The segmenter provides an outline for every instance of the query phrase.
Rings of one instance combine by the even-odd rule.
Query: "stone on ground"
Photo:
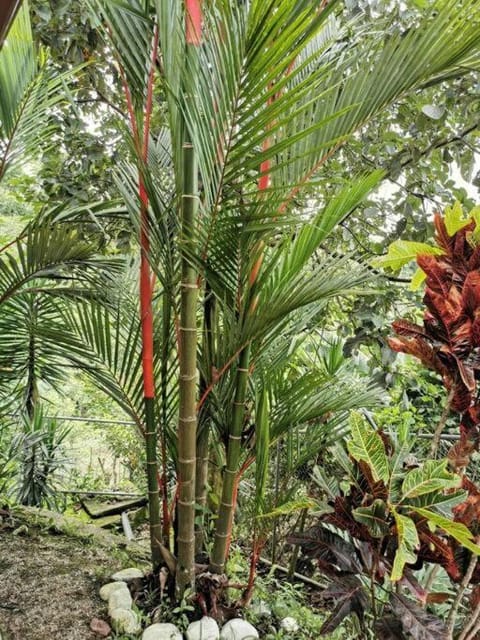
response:
[[[173,624],[169,623],[155,623],[145,629],[142,636],[142,640],[183,640],[182,634],[178,628]]]
[[[280,621],[280,628],[289,633],[294,633],[298,631],[299,629],[299,625],[296,619],[292,617],[286,617]]]
[[[132,606],[132,598],[127,588],[113,591],[110,595],[108,601],[108,605],[109,615],[111,611],[115,609],[125,609],[129,610]]]
[[[118,608],[111,610],[110,615],[113,627],[118,633],[131,634],[138,634],[141,630],[141,625],[136,613],[129,609]]]
[[[205,616],[201,620],[193,622],[189,625],[186,631],[186,636],[187,640],[219,640],[219,628],[217,623],[213,618]]]
[[[106,584],[102,586],[99,592],[100,597],[105,601],[108,601],[111,594],[115,591],[127,588],[126,582],[118,581],[116,582],[111,582]]]
[[[94,617],[90,623],[90,629],[96,634],[101,637],[106,637],[110,636],[111,632],[111,628],[109,624],[105,621],[101,619]]]
[[[142,578],[144,574],[140,569],[136,568],[126,568],[115,573],[110,577],[114,581],[122,581],[127,582],[138,578]]]
[[[258,631],[251,624],[244,620],[239,618],[236,618],[229,621],[222,627],[220,635],[220,640],[255,640],[259,638]]]

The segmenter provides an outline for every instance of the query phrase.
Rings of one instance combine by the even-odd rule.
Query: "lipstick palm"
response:
[[[198,286],[207,293],[200,300],[216,300],[210,340],[188,345],[189,368],[181,373],[190,379],[189,398],[192,405],[195,356],[199,356],[202,391],[198,406],[202,413],[202,429],[213,423],[225,446],[224,486],[211,561],[212,570],[222,572],[233,518],[236,485],[241,461],[241,441],[254,400],[252,372],[265,350],[273,346],[281,332],[293,327],[299,333],[320,317],[322,306],[332,297],[359,291],[370,276],[349,260],[324,251],[330,233],[382,179],[382,171],[354,178],[338,188],[336,196],[328,201],[314,190],[317,175],[346,140],[384,109],[408,93],[479,65],[479,24],[471,18],[480,7],[479,0],[433,2],[415,26],[381,35],[362,34],[372,44],[366,59],[355,35],[356,24],[341,27],[342,2],[296,2],[289,0],[253,0],[247,3],[205,2],[203,8],[203,41],[193,55],[186,55],[183,4],[177,0],[126,4],[113,0],[101,6],[116,9],[115,28],[110,30],[117,57],[133,90],[145,98],[151,49],[151,34],[156,20],[159,40],[155,94],[159,103],[157,138],[168,132],[168,144],[161,146],[170,166],[166,174],[159,173],[154,153],[143,157],[135,143],[131,146],[149,202],[150,264],[158,279],[158,294],[165,302],[168,336],[174,332],[181,289],[178,266],[183,263],[185,290]],[[139,209],[132,172],[126,164],[121,169],[124,195],[134,218]],[[188,324],[180,324],[192,337],[207,315],[190,295]],[[185,219],[181,196],[194,196],[197,171],[200,182],[198,215]],[[302,204],[314,193],[316,214],[307,216]],[[190,493],[181,506],[192,523],[194,507]],[[184,162],[186,133],[197,163]],[[192,478],[193,460],[190,452],[181,456]],[[192,425],[198,417],[188,411]],[[182,470],[181,491],[187,481]],[[191,567],[183,566],[186,575],[191,575]],[[180,231],[179,218],[187,222]],[[190,532],[184,542],[192,544]],[[179,358],[187,357],[185,346]]]

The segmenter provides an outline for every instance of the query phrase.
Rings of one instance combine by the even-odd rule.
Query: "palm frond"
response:
[[[82,65],[61,74],[49,67],[45,51],[41,50],[38,55],[34,45],[30,24],[28,3],[24,2],[15,20],[4,47],[0,50],[0,179],[17,163],[37,154],[39,149],[58,144],[55,134],[56,128],[51,118],[56,106],[68,100],[69,92],[65,90],[82,67]]]

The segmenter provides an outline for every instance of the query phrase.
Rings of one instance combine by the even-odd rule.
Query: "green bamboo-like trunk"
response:
[[[194,252],[196,219],[198,207],[198,164],[193,141],[193,132],[189,130],[189,123],[183,118],[183,179],[181,199],[181,294],[179,340],[179,413],[178,436],[178,463],[177,468],[178,490],[177,517],[178,517],[177,546],[176,595],[181,598],[187,586],[194,587],[195,524],[195,487],[197,420],[197,309],[198,290],[196,269],[192,266],[191,256]],[[186,73],[190,74],[190,84],[184,86],[186,110],[196,108],[196,85],[198,62],[198,49],[201,42],[202,17],[201,10],[201,0],[186,0],[185,9]]]
[[[157,568],[162,559],[159,544],[162,539],[162,533],[160,517],[160,508],[158,483],[157,442],[155,423],[155,402],[153,397],[144,397],[145,415],[145,425],[146,429],[145,433],[148,495],[151,556],[153,566]]]
[[[235,480],[238,473],[241,449],[241,438],[244,422],[246,394],[249,375],[250,346],[246,346],[241,352],[236,375],[236,387],[233,405],[232,422],[227,445],[227,458],[223,481],[222,494],[210,563],[210,570],[215,573],[224,573],[227,550],[233,522],[234,506]]]
[[[157,453],[157,432],[155,418],[155,385],[154,362],[154,334],[152,302],[153,298],[153,288],[150,264],[150,224],[148,211],[149,199],[142,175],[139,170],[139,196],[141,208],[140,215],[141,226],[140,233],[141,260],[140,269],[140,299],[142,354],[142,371],[144,395],[145,419],[145,440],[146,454],[151,554],[152,563],[155,569],[161,563],[161,531],[159,489],[158,483],[159,479]],[[144,114],[143,133],[143,140],[137,139],[138,150],[142,155],[143,162],[147,163],[150,128],[150,122],[153,105],[153,96],[154,74],[158,43],[158,27],[156,27],[153,38],[150,69],[148,78],[147,95]],[[135,121],[135,114],[131,106],[130,113],[133,132],[138,132]],[[129,94],[126,100],[130,106]]]
[[[195,483],[197,516],[195,530],[195,552],[198,556],[203,552],[205,540],[205,510],[207,505],[209,457],[210,423],[208,408],[208,398],[202,407],[200,413],[197,437],[196,470],[196,478]],[[214,354],[215,342],[213,333],[215,310],[215,299],[207,282],[205,286],[203,309],[203,350],[204,372],[200,380],[200,398],[204,398],[210,384],[212,375],[212,365],[215,360]]]
[[[197,184],[197,164],[193,145],[187,139],[183,146],[184,172],[184,182],[182,200],[182,244],[184,253],[182,261],[181,302],[179,335],[180,349],[179,421],[178,430],[178,476],[179,492],[177,512],[178,518],[178,529],[177,540],[178,556],[176,582],[177,596],[181,597],[186,587],[194,584],[194,569],[195,537],[194,532],[195,510],[196,435],[197,419],[197,321],[196,317],[197,307],[197,275],[188,257],[188,253],[193,243],[193,234],[198,205]]]
[[[162,327],[163,331],[161,356],[160,379],[161,425],[159,437],[160,439],[162,485],[162,493],[161,497],[162,507],[162,533],[164,546],[168,549],[170,548],[170,517],[168,499],[168,493],[167,456],[168,446],[167,441],[168,411],[168,396],[169,374],[168,368],[170,356],[170,332],[172,317],[172,307],[168,290],[164,294],[162,309]]]
[[[196,494],[195,503],[198,510],[197,523],[195,529],[195,555],[201,554],[204,548],[205,536],[205,528],[204,524],[207,501],[208,479],[209,447],[209,431],[208,424],[204,424],[197,439],[195,492]]]

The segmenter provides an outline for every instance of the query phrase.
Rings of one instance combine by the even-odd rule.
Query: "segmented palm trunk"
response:
[[[235,481],[238,473],[241,449],[241,439],[244,421],[246,395],[249,373],[248,369],[250,357],[250,348],[248,345],[240,354],[236,377],[236,388],[233,405],[232,420],[227,446],[227,458],[223,481],[221,502],[216,526],[214,542],[210,563],[210,570],[215,573],[224,573],[227,550],[232,527],[235,502]]]
[[[183,183],[181,209],[182,272],[181,277],[181,298],[179,340],[179,365],[180,373],[179,396],[178,453],[178,482],[179,488],[177,510],[178,523],[177,548],[176,594],[178,598],[182,596],[186,587],[194,585],[195,524],[195,483],[196,461],[197,401],[197,301],[198,294],[197,274],[189,256],[192,252],[198,204],[198,172],[196,154],[192,141],[192,134],[184,121],[183,166]],[[201,37],[201,0],[186,0],[186,55],[189,59],[189,72],[194,74],[198,61],[198,48]],[[185,96],[186,108],[195,108],[195,96],[191,87]]]
[[[145,414],[145,430],[149,517],[151,556],[154,567],[158,566],[161,560],[160,544],[162,537],[158,480],[157,439],[155,415],[155,389],[153,359],[154,350],[152,300],[152,282],[151,271],[148,259],[150,248],[148,229],[148,198],[141,178],[140,181],[141,217],[142,226],[141,235],[140,299],[141,326],[142,346],[142,366]]]
[[[250,344],[244,348],[240,354],[236,377],[235,393],[233,405],[232,421],[227,444],[227,461],[223,480],[222,495],[215,532],[213,548],[210,561],[210,570],[215,573],[224,573],[226,560],[232,531],[239,476],[239,468],[241,449],[241,438],[244,424],[246,395],[249,375],[250,357]],[[248,315],[255,313],[257,298],[255,294],[255,286],[263,261],[264,244],[261,240],[256,247],[254,263],[249,275],[249,290],[245,296],[245,303]],[[264,160],[260,166],[260,177],[258,183],[258,190],[261,196],[270,186],[270,160]],[[268,138],[263,144],[264,150],[269,147]]]
[[[149,262],[150,252],[149,223],[148,208],[149,198],[141,172],[139,169],[140,230],[140,274],[139,278],[142,366],[142,372],[145,418],[145,438],[147,473],[151,558],[154,568],[161,563],[161,553],[160,549],[161,535],[160,509],[158,479],[157,440],[155,413],[155,385],[153,360],[154,356],[154,336],[152,302],[153,294],[152,274]],[[156,27],[153,39],[150,69],[148,78],[147,95],[144,113],[143,138],[138,128],[131,94],[124,75],[124,87],[133,134],[138,154],[143,163],[147,162],[150,131],[150,121],[153,103],[153,85],[158,43],[158,27]]]
[[[203,406],[199,417],[200,421],[197,434],[196,475],[195,485],[197,516],[195,530],[195,552],[198,556],[203,552],[205,539],[205,514],[207,503],[209,462],[209,442],[210,428],[207,404]],[[207,281],[205,288],[203,311],[203,354],[205,371],[200,380],[200,396],[202,399],[209,386],[208,375],[213,376],[214,348],[213,328],[215,311],[215,300]]]
[[[164,296],[162,307],[162,322],[163,332],[161,356],[160,381],[161,409],[161,416],[162,420],[160,434],[161,463],[161,491],[162,513],[162,524],[163,544],[168,550],[170,547],[170,528],[171,520],[169,511],[168,492],[167,453],[168,444],[167,446],[168,402],[169,372],[168,368],[170,356],[170,332],[172,317],[172,309],[171,302],[167,293]]]
[[[204,548],[205,534],[205,527],[204,523],[205,517],[205,511],[207,503],[208,477],[209,447],[209,429],[207,424],[204,424],[197,439],[196,462],[196,469],[195,490],[196,496],[195,500],[198,511],[196,527],[195,528],[195,555],[201,554]]]

